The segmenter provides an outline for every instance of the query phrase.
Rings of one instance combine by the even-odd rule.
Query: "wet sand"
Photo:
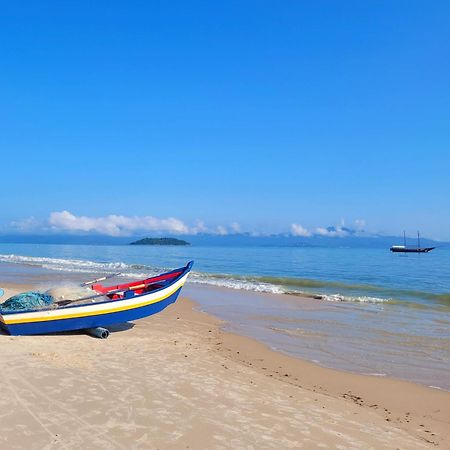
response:
[[[136,322],[132,328],[126,326],[119,328],[106,340],[100,340],[78,333],[41,336],[0,336],[2,347],[0,366],[3,390],[0,400],[0,448],[17,449],[68,448],[104,449],[157,448],[341,448],[350,449],[373,448],[450,448],[450,393],[392,379],[357,375],[328,369],[278,353],[251,339],[223,331],[220,320],[195,309],[195,303],[183,298],[160,314]],[[27,287],[11,285],[4,298]]]
[[[398,308],[394,305],[360,304],[349,302],[333,302],[320,300],[309,297],[252,292],[188,283],[182,292],[200,304],[202,310],[227,322],[226,330],[255,339],[276,350],[297,358],[314,362],[322,366],[359,374],[391,377],[431,387],[435,387],[450,391],[450,325],[445,314],[441,315],[442,320],[413,308]]]

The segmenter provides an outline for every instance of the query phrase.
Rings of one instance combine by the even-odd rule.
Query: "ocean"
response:
[[[34,282],[44,275],[46,280],[68,277],[88,278],[92,275],[119,272],[126,278],[140,278],[185,265],[190,259],[195,261],[194,270],[184,291],[200,303],[202,308],[226,320],[230,329],[260,339],[273,348],[335,368],[382,376],[389,375],[444,389],[450,389],[450,249],[438,248],[427,254],[391,254],[388,249],[359,248],[256,247],[168,246],[103,246],[24,244],[0,244],[0,282]],[[213,288],[223,288],[219,297]],[[307,305],[303,298],[309,296]]]

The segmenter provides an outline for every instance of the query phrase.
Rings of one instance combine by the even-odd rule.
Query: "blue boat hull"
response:
[[[163,300],[138,308],[104,314],[83,317],[62,319],[37,322],[12,324],[1,324],[4,329],[11,335],[23,335],[44,334],[56,332],[79,330],[91,328],[100,327],[131,321],[158,313],[177,300],[182,287]]]

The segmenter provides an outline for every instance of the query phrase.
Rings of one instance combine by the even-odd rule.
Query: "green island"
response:
[[[130,243],[130,245],[172,245],[185,246],[190,245],[190,243],[186,241],[174,238],[144,238]]]

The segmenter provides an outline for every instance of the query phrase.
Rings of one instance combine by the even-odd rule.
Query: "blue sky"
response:
[[[0,61],[0,139],[2,175],[0,227],[4,231],[91,231],[115,233],[140,226],[149,229],[229,232],[236,229],[263,232],[285,232],[301,225],[307,234],[320,227],[339,224],[357,225],[370,231],[400,234],[403,229],[420,229],[425,236],[450,240],[450,6],[449,2],[401,1],[342,1],[118,2],[39,2],[3,3],[0,19],[1,56]]]

